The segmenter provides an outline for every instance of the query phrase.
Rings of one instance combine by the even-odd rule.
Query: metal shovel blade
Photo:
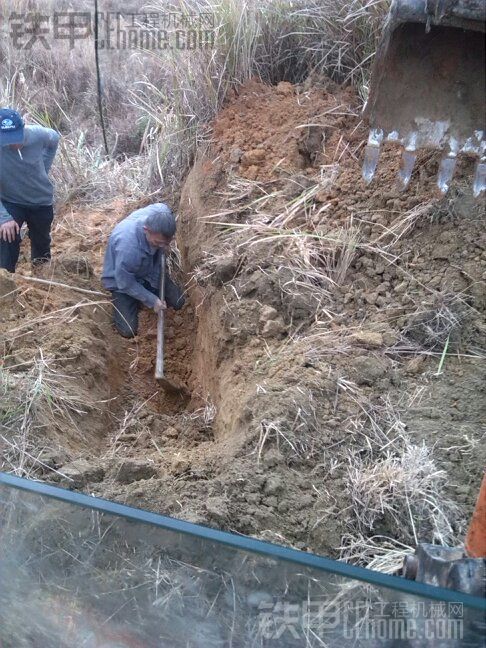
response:
[[[188,392],[184,387],[168,379],[164,374],[164,312],[163,310],[158,314],[157,331],[157,352],[156,357],[155,378],[167,392],[174,394]]]
[[[190,394],[186,387],[175,381],[172,381],[165,377],[164,372],[164,310],[161,310],[158,315],[157,330],[157,348],[156,357],[155,378],[161,385],[166,392],[173,395],[178,395],[185,398],[189,397]],[[162,251],[161,256],[161,267],[160,290],[160,299],[164,302],[165,296],[165,255]]]
[[[159,383],[166,392],[173,395],[178,395],[182,397],[186,398],[190,396],[190,394],[186,387],[182,385],[171,381],[163,376],[159,377],[155,376]]]

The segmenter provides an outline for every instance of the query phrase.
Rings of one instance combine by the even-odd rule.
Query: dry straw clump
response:
[[[449,520],[456,511],[454,506],[444,498],[443,491],[447,477],[445,472],[437,468],[429,448],[424,445],[414,445],[404,438],[402,448],[388,451],[383,458],[371,460],[355,456],[351,460],[348,475],[348,482],[356,519],[361,530],[375,529],[379,522],[386,518],[388,527],[392,526],[397,534],[416,544],[420,537],[429,537],[431,541],[446,544],[452,540],[454,534]]]
[[[53,361],[39,350],[27,371],[19,372],[0,368],[0,446],[2,451],[0,455],[0,464],[2,468],[22,477],[34,477],[38,471],[55,470],[42,461],[43,452],[48,449],[41,440],[46,437],[46,432],[62,432],[63,426],[68,425],[76,430],[76,416],[84,415],[96,405],[85,402],[85,398],[78,394],[72,379],[56,370]]]

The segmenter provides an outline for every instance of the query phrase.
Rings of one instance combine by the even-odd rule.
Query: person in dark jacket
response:
[[[135,336],[138,330],[138,311],[142,304],[157,312],[168,306],[178,310],[184,305],[185,300],[181,290],[166,273],[164,286],[165,300],[161,301],[160,292],[161,250],[168,251],[176,230],[176,220],[170,208],[165,203],[155,203],[132,213],[115,226],[109,238],[105,255],[102,279],[103,287],[112,292],[113,310],[113,321],[116,328],[121,335],[128,338]]]
[[[25,125],[20,114],[12,109],[0,109],[0,267],[14,273],[18,261],[21,241],[20,230],[23,224],[27,224],[31,247],[31,257],[33,265],[48,261],[51,255],[51,229],[53,218],[53,184],[49,178],[49,174],[58,146],[60,135],[52,129],[36,125]]]

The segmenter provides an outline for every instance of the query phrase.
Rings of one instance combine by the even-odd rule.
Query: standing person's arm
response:
[[[1,226],[5,223],[11,221],[9,220],[13,220],[11,216],[6,209],[2,202],[0,197],[0,226]]]
[[[14,221],[3,204],[1,200],[1,192],[0,194],[0,227],[2,230],[2,235],[0,235],[0,238],[3,238],[3,230],[4,230],[3,226],[7,223],[15,223],[17,226],[17,231],[19,231],[18,225]],[[3,170],[2,150],[0,147],[0,189],[1,187],[1,178]],[[14,225],[9,225],[9,228],[14,228]],[[10,240],[9,238],[4,240]]]
[[[20,231],[19,225],[17,223],[11,216],[7,211],[0,199],[0,239],[9,242],[13,242]]]
[[[44,128],[44,143],[43,156],[46,173],[49,173],[51,167],[56,154],[60,138],[60,135],[55,130],[48,128]]]

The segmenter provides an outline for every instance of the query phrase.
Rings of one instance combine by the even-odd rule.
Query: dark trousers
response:
[[[2,199],[3,203],[8,212],[20,227],[26,222],[31,245],[31,259],[33,263],[40,263],[49,260],[51,256],[50,246],[51,242],[50,232],[53,219],[53,206],[31,206],[16,204]],[[19,257],[21,238],[19,233],[13,242],[0,240],[0,268],[4,268],[10,272],[15,272],[16,265]]]
[[[138,318],[139,310],[142,306],[141,302],[125,293],[117,291],[112,291],[113,315],[113,322],[117,330],[123,337],[130,338],[134,337],[138,331]],[[168,306],[178,310],[184,305],[185,299],[180,288],[166,275],[164,290],[165,296],[165,301]],[[160,296],[160,290],[153,288],[148,282],[144,281],[142,283],[144,287],[155,295]]]

